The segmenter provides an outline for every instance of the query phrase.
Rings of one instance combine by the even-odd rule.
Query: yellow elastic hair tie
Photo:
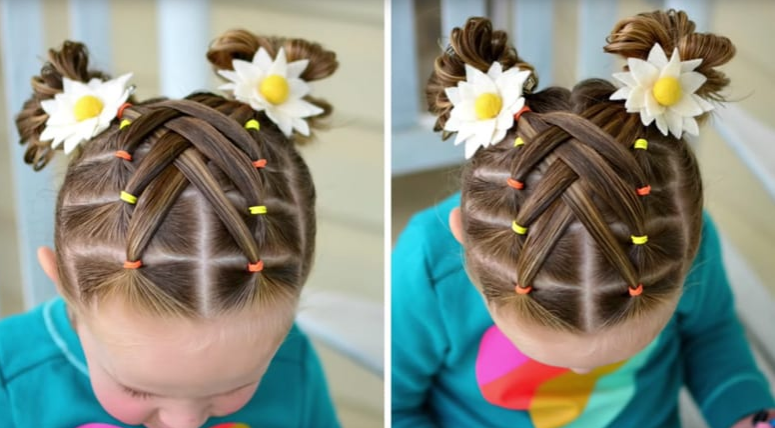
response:
[[[267,207],[265,206],[250,206],[249,209],[250,213],[256,215],[262,214],[266,214],[267,212]]]
[[[119,130],[123,129],[127,126],[131,124],[131,121],[127,119],[123,119],[120,123]]]
[[[648,141],[645,139],[641,138],[636,140],[634,144],[634,148],[637,149],[647,150],[648,146]]]
[[[527,228],[520,225],[515,221],[513,221],[512,224],[512,230],[516,233],[520,235],[522,235],[526,234],[527,230]]]
[[[631,239],[634,245],[642,245],[648,242],[648,235],[638,236],[631,235]]]
[[[517,137],[514,142],[514,147],[517,147],[525,144],[523,139],[521,137]]]
[[[260,125],[258,121],[254,119],[250,119],[252,120],[247,121],[244,126],[245,129],[255,129],[256,131],[260,130]]]
[[[137,202],[137,197],[125,191],[121,191],[120,194],[120,199],[123,201],[133,205]]]

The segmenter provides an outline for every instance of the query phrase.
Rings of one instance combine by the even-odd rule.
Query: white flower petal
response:
[[[274,75],[287,76],[287,61],[285,53],[284,48],[280,48],[274,61],[269,69],[266,74],[269,75]]]
[[[677,138],[681,138],[683,131],[682,124],[683,126],[683,118],[678,114],[669,110],[664,114],[668,127],[669,131]]]
[[[659,76],[660,70],[656,67],[649,63],[636,58],[630,58],[628,62],[633,77],[639,85],[650,87],[652,86]]]
[[[629,87],[622,87],[610,96],[610,100],[618,100],[627,99],[629,96],[631,92],[631,88]]]
[[[670,60],[666,66],[661,70],[660,77],[671,77],[678,78],[680,75],[681,63],[677,48],[675,48]]]
[[[287,76],[290,80],[290,78],[299,78],[307,68],[309,61],[308,59],[303,59],[288,63],[287,68]]]
[[[263,70],[267,70],[272,66],[273,61],[268,52],[265,48],[261,47],[255,54],[252,62],[256,65],[258,69]]]
[[[455,117],[450,115],[450,116],[445,123],[443,130],[448,131],[455,132],[460,130],[463,123],[460,119],[459,117]]]
[[[506,135],[507,131],[507,129],[500,129],[496,128],[496,130],[492,137],[490,142],[489,145],[494,145],[498,143],[503,140]]]
[[[281,114],[273,108],[266,108],[265,112],[269,119],[277,125],[286,137],[290,137],[292,133],[292,122],[290,118],[286,116]]]
[[[663,135],[667,136],[669,130],[667,122],[664,116],[665,115],[659,115],[655,117],[655,118],[657,125],[658,128]]]
[[[488,119],[490,120],[477,121],[474,125],[476,132],[472,139],[480,146],[486,147],[490,144],[492,137],[495,132],[496,128],[496,119]]]
[[[513,114],[508,111],[504,110],[496,117],[496,129],[500,130],[503,129],[510,129],[514,123],[514,119]]]
[[[688,95],[685,95],[675,104],[669,107],[668,110],[680,115],[683,117],[693,117],[702,114],[703,110],[700,106],[694,99],[694,98]]]
[[[494,61],[496,62],[492,63],[487,73],[487,74],[493,81],[497,80],[498,77],[502,75],[503,71],[502,69],[502,65],[498,61]]]
[[[292,118],[292,125],[294,129],[295,129],[301,134],[305,136],[309,136],[310,134],[309,126],[306,120],[298,118]]]
[[[649,115],[656,117],[660,116],[665,112],[665,107],[659,104],[649,90],[644,97],[645,104],[645,108]]]
[[[697,122],[695,118],[689,118],[685,117],[683,120],[683,128],[686,133],[695,136],[699,136],[699,130]]]
[[[530,73],[529,71],[519,71],[515,67],[502,74],[495,80],[495,84],[502,98],[503,104],[505,106],[513,105],[518,99],[522,97],[522,93],[523,85]]]
[[[515,102],[510,105],[504,107],[503,110],[504,111],[510,116],[512,116],[518,112],[518,111],[524,107],[525,103],[525,99],[523,97],[519,97]]]
[[[637,111],[646,107],[646,100],[647,94],[645,88],[641,86],[638,86],[633,88],[625,104],[626,108],[630,111]]]
[[[631,74],[630,72],[619,72],[613,74],[613,77],[618,80],[622,83],[630,87],[632,87],[637,86],[637,82]]]
[[[668,61],[667,57],[663,49],[659,43],[655,43],[655,44],[650,51],[647,60],[650,63],[659,68],[663,68],[667,65]]]
[[[655,117],[651,115],[644,109],[640,112],[641,121],[644,126],[649,126],[655,119]]]
[[[253,64],[253,63],[237,59],[236,59],[231,62],[237,79],[233,79],[235,82],[253,80],[257,80],[256,77],[261,78],[264,76],[260,68]]]
[[[299,118],[309,117],[323,113],[323,109],[302,99],[296,99],[294,100],[290,100],[280,105],[275,106],[275,110],[283,115]]]
[[[461,97],[460,99],[459,89],[456,87],[448,87],[446,88],[445,89],[445,93],[450,101],[453,105],[453,106],[459,104]]]
[[[681,87],[683,94],[693,94],[704,84],[707,79],[706,77],[700,73],[696,72],[687,72],[689,73],[682,74],[679,79]]]
[[[465,126],[461,127],[457,134],[454,144],[458,145],[474,136],[476,132],[476,128],[470,124],[466,124]]]
[[[290,99],[296,99],[301,98],[309,94],[311,91],[310,85],[309,85],[304,81],[297,78],[291,79],[286,79],[289,86],[289,95],[288,95]]]
[[[451,115],[458,116],[462,121],[469,122],[478,120],[476,116],[475,109],[475,103],[473,99],[463,99],[461,103],[453,108]]]
[[[472,139],[470,139],[466,141],[465,148],[465,157],[466,159],[470,159],[476,152],[481,145],[477,143]]]
[[[681,72],[684,73],[692,71],[698,67],[703,61],[703,59],[699,58],[701,59],[694,59],[686,61],[682,61],[681,64]]]
[[[707,112],[712,110],[715,108],[714,105],[707,101],[703,98],[695,94],[690,95],[694,101],[702,108],[704,112]]]

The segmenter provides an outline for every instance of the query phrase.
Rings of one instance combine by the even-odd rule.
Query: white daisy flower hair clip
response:
[[[263,113],[285,136],[303,140],[311,135],[310,129],[320,125],[319,120],[331,114],[331,106],[324,101],[311,96],[312,88],[311,81],[322,79],[332,74],[338,66],[334,53],[323,49],[319,44],[299,39],[288,39],[272,37],[260,38],[259,44],[249,43],[236,32],[226,34],[215,41],[207,56],[215,66],[217,74],[228,82],[219,87],[239,101],[249,105],[257,112]]]
[[[429,81],[426,93],[430,111],[438,116],[434,130],[441,131],[443,140],[456,132],[455,145],[465,144],[465,159],[471,159],[479,149],[495,145],[503,141],[523,113],[530,110],[524,95],[531,93],[538,83],[532,66],[519,58],[514,48],[508,44],[506,32],[493,31],[491,23],[480,18],[470,18],[464,28],[455,28],[450,35],[449,47],[436,61],[436,70]],[[487,49],[471,45],[473,39],[489,41]]]
[[[677,48],[674,48],[669,61],[660,43],[655,43],[646,60],[635,58],[628,58],[627,62],[629,71],[616,73],[612,76],[624,85],[610,96],[610,100],[624,100],[627,111],[631,113],[639,113],[643,126],[648,126],[654,122],[661,133],[666,136],[670,133],[676,138],[681,139],[684,132],[694,136],[700,135],[696,117],[710,111],[715,107],[695,93],[708,80],[703,74],[694,71],[702,62],[702,58],[682,61]]]

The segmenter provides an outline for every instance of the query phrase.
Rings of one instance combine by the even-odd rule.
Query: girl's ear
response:
[[[449,219],[449,223],[450,229],[453,235],[459,243],[463,244],[463,233],[462,219],[461,214],[460,207],[456,207],[450,212]]]
[[[57,267],[56,256],[53,250],[49,247],[39,247],[37,252],[38,260],[44,272],[56,286],[61,295],[60,285]]]

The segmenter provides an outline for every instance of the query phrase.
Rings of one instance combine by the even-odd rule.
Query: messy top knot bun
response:
[[[433,72],[426,87],[426,94],[429,111],[438,117],[434,127],[434,131],[442,131],[448,119],[453,106],[445,92],[445,88],[454,87],[459,82],[466,79],[465,64],[470,65],[481,71],[486,73],[492,64],[497,61],[501,64],[504,71],[514,67],[530,71],[531,75],[526,84],[525,92],[530,92],[537,84],[537,78],[533,73],[534,67],[519,57],[515,48],[508,43],[508,34],[503,31],[494,31],[491,22],[485,18],[470,18],[463,28],[454,28],[450,36],[449,47],[440,55],[435,60]]]
[[[207,53],[207,58],[216,70],[233,70],[233,60],[251,61],[260,48],[264,48],[271,57],[275,58],[281,48],[284,49],[288,63],[300,60],[308,60],[307,66],[301,74],[301,79],[310,82],[328,77],[336,71],[338,64],[335,53],[325,49],[319,44],[302,39],[265,36],[257,35],[243,29],[234,29],[224,33],[212,42]],[[333,107],[325,100],[306,95],[303,99],[320,108],[323,112],[305,119],[311,129],[320,129],[325,127],[324,120],[332,113]],[[305,142],[310,138],[294,131],[294,140],[301,143]]]
[[[51,141],[39,141],[49,115],[42,109],[41,102],[53,98],[63,91],[63,78],[67,78],[75,81],[86,82],[93,78],[108,79],[107,75],[100,71],[88,70],[88,49],[80,42],[66,41],[59,50],[51,48],[48,52],[48,59],[41,68],[40,74],[32,77],[31,84],[33,92],[31,97],[23,104],[23,108],[16,117],[16,125],[21,138],[21,143],[27,145],[24,160],[36,170],[43,168],[50,160],[55,153],[51,147]]]
[[[735,48],[729,38],[709,33],[695,33],[695,22],[692,22],[684,11],[670,10],[666,11],[656,11],[637,15],[618,22],[607,39],[608,44],[603,48],[606,52],[620,55],[625,58],[637,58],[645,60],[654,45],[658,42],[668,55],[677,47],[681,60],[702,59],[702,63],[694,70],[706,76],[707,80],[697,91],[697,95],[722,102],[724,98],[720,93],[730,82],[723,72],[714,69],[730,61],[735,54]]]

